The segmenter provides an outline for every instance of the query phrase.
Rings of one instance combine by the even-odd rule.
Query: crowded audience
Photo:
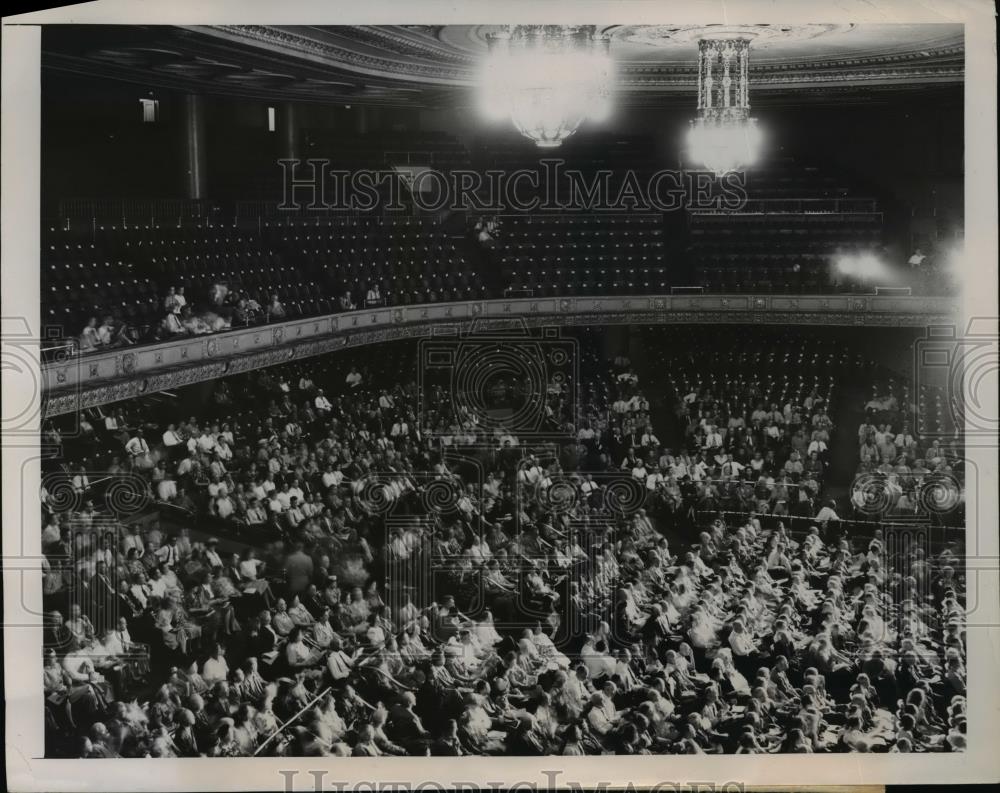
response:
[[[833,437],[829,388],[822,384],[773,405],[750,380],[730,386],[678,379],[679,413],[662,408],[657,386],[623,354],[610,361],[586,351],[580,363],[581,389],[554,378],[539,405],[544,423],[562,443],[538,443],[505,412],[433,390],[422,400],[411,342],[353,351],[232,377],[215,384],[208,402],[141,400],[79,414],[74,438],[54,422],[45,431],[64,445],[42,490],[46,633],[43,667],[49,755],[73,757],[318,756],[961,751],[965,743],[964,564],[961,543],[929,548],[892,543],[892,526],[847,524],[819,499],[823,468],[806,469],[791,438],[806,435],[806,460],[826,460]],[[811,506],[787,510],[812,524],[794,532],[777,507],[792,483],[816,482]],[[110,481],[129,481],[131,497],[110,496]]]
[[[908,386],[889,384],[875,390],[864,405],[864,419],[858,428],[856,437],[858,449],[857,474],[852,488],[851,501],[856,517],[879,519],[888,515],[901,516],[928,515],[942,524],[964,521],[965,477],[961,430],[950,405],[943,405],[946,395],[943,389],[923,386],[914,399]]]

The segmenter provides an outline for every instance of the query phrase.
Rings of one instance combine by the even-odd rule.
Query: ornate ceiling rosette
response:
[[[852,24],[821,24],[775,25],[770,24],[740,25],[709,24],[705,25],[630,25],[616,26],[605,31],[617,39],[639,44],[661,47],[667,42],[691,43],[706,39],[714,40],[731,39],[752,39],[756,48],[765,47],[767,41],[779,40],[786,43],[810,40],[826,34],[849,31],[856,26]]]

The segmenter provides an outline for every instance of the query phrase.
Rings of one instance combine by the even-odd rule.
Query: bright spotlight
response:
[[[864,281],[885,280],[889,278],[891,274],[888,267],[878,256],[870,252],[864,252],[859,254],[845,255],[838,255],[834,260],[833,264],[836,271],[843,275]]]

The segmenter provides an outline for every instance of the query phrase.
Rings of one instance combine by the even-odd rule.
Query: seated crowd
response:
[[[858,454],[857,474],[852,491],[852,505],[858,517],[929,514],[944,523],[964,520],[964,461],[961,451],[961,433],[955,430],[954,421],[943,421],[940,395],[920,394],[916,403],[912,400],[908,386],[891,383],[875,392],[865,404],[865,418],[857,432]]]
[[[675,411],[688,445],[700,455],[692,479],[705,491],[701,498],[707,508],[809,518],[816,517],[821,523],[838,517],[832,504],[823,500],[823,485],[832,456],[834,375],[831,370],[836,363],[831,353],[806,336],[790,344],[772,338],[766,354],[759,351],[753,341],[734,338],[719,351],[694,335],[665,356],[664,362],[675,401]]]
[[[706,391],[686,402],[693,427],[674,454],[657,439],[649,401],[628,359],[582,361],[583,405],[572,406],[566,387],[552,382],[545,398],[545,419],[568,440],[555,446],[518,439],[519,430],[438,398],[423,416],[415,382],[399,385],[416,356],[405,342],[374,359],[365,349],[231,378],[217,385],[200,418],[183,420],[161,402],[132,403],[103,417],[82,414],[77,438],[66,437],[59,475],[42,492],[47,621],[44,677],[50,753],[92,757],[408,755],[895,751],[961,751],[966,740],[962,549],[893,551],[879,525],[870,537],[850,536],[822,509],[808,534],[791,533],[776,517],[755,517],[758,498],[737,518],[719,519],[704,482],[729,476],[737,491],[760,482],[757,469],[708,440],[723,417]],[[154,508],[122,519],[121,500],[106,490],[107,511],[94,508],[100,481],[137,483]],[[794,425],[825,426],[825,399],[811,392],[793,402]],[[768,450],[785,463],[785,446]]]

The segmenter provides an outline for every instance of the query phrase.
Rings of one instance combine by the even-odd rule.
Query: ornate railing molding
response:
[[[955,321],[959,305],[956,298],[858,295],[777,295],[702,295],[524,298],[459,302],[370,309],[254,327],[81,356],[66,356],[42,366],[46,416],[56,415],[345,348],[431,334],[432,327],[452,323],[470,327],[475,323],[485,328],[514,320],[533,326],[652,324],[772,324],[888,327],[942,324]]]

